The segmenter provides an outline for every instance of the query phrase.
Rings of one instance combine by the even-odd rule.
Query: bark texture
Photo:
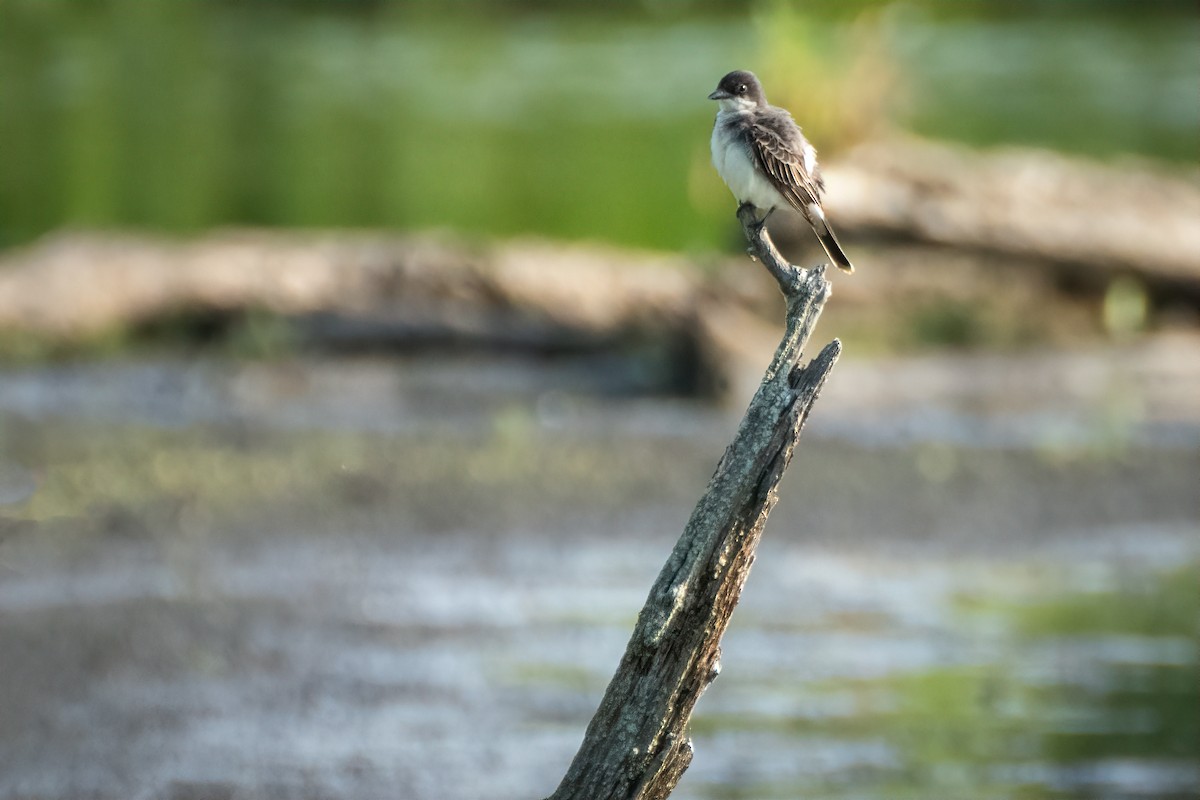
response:
[[[681,536],[650,591],[624,655],[568,771],[550,800],[660,799],[669,795],[690,763],[694,751],[685,731],[696,701],[720,671],[720,642],[749,572],[767,518],[775,503],[777,486],[791,458],[802,427],[824,381],[840,354],[841,344],[834,339],[807,365],[801,364],[802,352],[831,290],[822,266],[807,271],[789,264],[779,255],[764,227],[754,224],[753,211],[745,206],[737,212],[750,245],[750,254],[762,262],[777,280],[787,299],[786,332],[740,425]]]

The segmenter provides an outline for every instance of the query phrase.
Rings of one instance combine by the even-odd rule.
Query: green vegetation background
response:
[[[611,4],[580,11],[570,3],[295,2],[188,0],[4,0],[0,13],[0,248],[64,227],[117,227],[183,233],[223,225],[448,228],[479,235],[539,234],[699,252],[720,246],[729,226],[730,199],[706,162],[712,106],[704,97],[725,70],[746,66],[762,73],[774,101],[790,107],[826,156],[893,126],[976,144],[1031,144],[1107,158],[1130,154],[1177,161],[1195,159],[1200,110],[1195,98],[1200,20],[1189,2],[731,3],[654,2]]]

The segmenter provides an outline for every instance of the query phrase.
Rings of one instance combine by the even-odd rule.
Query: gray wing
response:
[[[753,153],[760,167],[776,189],[794,208],[808,217],[807,206],[819,205],[824,186],[812,149],[790,116],[780,109],[777,113],[761,117],[751,125],[750,132]],[[806,152],[812,169],[805,167]]]
[[[820,206],[824,185],[816,161],[815,152],[788,113],[780,109],[762,115],[750,126],[750,137],[754,156],[759,166],[779,193],[806,218],[832,261],[847,272],[853,272],[853,266],[841,247]]]

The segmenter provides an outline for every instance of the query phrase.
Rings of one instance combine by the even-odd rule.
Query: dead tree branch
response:
[[[824,381],[841,352],[840,342],[833,340],[808,365],[801,365],[802,352],[831,290],[822,266],[809,270],[794,267],[780,256],[763,225],[755,224],[753,210],[745,206],[737,211],[753,256],[762,262],[777,280],[787,300],[786,331],[765,376],[684,531],[650,591],[624,655],[585,734],[582,745],[551,800],[660,800],[669,796],[691,761],[693,749],[685,731],[696,701],[720,671],[720,641],[749,572],[765,522],[777,499],[776,487],[788,465],[801,429]]]

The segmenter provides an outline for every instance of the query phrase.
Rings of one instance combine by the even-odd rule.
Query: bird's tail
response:
[[[808,207],[809,214],[806,215],[823,248],[831,260],[841,269],[849,273],[854,272],[854,267],[841,247],[832,228],[828,223],[820,206],[813,204]]]

